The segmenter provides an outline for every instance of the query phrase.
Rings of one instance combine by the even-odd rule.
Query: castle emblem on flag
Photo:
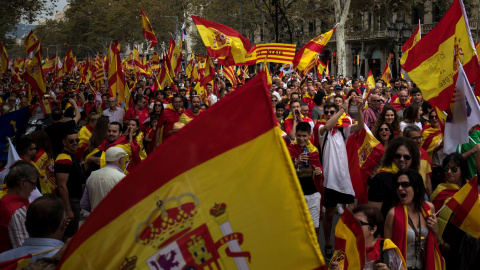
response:
[[[243,242],[243,233],[234,232],[230,223],[225,203],[215,204],[208,213],[213,216],[223,236],[215,243],[210,232],[214,227],[209,228],[206,223],[194,227],[194,217],[199,215],[199,200],[194,194],[185,193],[175,197],[170,197],[163,201],[159,200],[144,222],[140,223],[136,230],[135,241],[139,244],[152,247],[158,250],[147,259],[147,263],[150,269],[158,270],[195,269],[223,269],[219,251],[226,244],[225,255],[233,258],[238,269],[245,270],[249,269],[250,253],[242,251],[240,246]]]
[[[227,45],[230,45],[230,38],[218,30],[215,29],[213,32],[213,44],[212,48],[217,49],[223,47]]]

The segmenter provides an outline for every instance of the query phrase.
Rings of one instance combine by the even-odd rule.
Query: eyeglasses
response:
[[[324,111],[325,116],[326,115],[331,115],[329,114],[333,115],[337,112],[335,110],[331,110],[329,111]]]
[[[438,119],[438,116],[437,115],[433,115],[428,118],[432,119]]]
[[[458,167],[454,166],[456,167],[452,166],[446,166],[442,169],[444,169],[444,172],[449,172],[447,171],[451,170],[451,172],[456,173],[458,171]]]
[[[395,183],[395,185],[397,189],[401,186],[404,189],[412,186],[411,182],[399,182]]]
[[[380,128],[379,130],[380,132],[385,131],[389,131],[389,128]]]
[[[359,220],[358,220],[362,227],[363,226],[367,226],[366,225],[374,227],[372,226],[376,226],[370,223]]]
[[[33,185],[34,189],[36,189],[36,183],[26,179],[24,179],[25,181]]]
[[[69,139],[68,143],[71,144],[75,143],[76,142],[77,143],[81,140],[77,138],[78,139]]]
[[[417,137],[411,137],[412,140],[417,141],[422,141],[423,139],[423,137],[419,136]]]
[[[154,104],[154,106],[159,107],[163,106],[161,105],[163,104]]]
[[[411,160],[412,157],[409,155],[402,155],[397,153],[394,155],[394,159],[401,159],[403,157],[404,160]]]

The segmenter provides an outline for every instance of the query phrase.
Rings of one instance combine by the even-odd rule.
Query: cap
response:
[[[105,152],[106,161],[116,161],[123,157],[127,156],[128,154],[122,148],[118,147],[109,147],[111,148],[107,149],[106,154]]]
[[[325,78],[320,81],[322,82],[327,82],[329,81]]]
[[[342,89],[342,86],[340,84],[336,84],[334,87],[335,90],[340,89]]]

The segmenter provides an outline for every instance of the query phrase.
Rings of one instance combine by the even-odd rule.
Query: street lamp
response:
[[[395,22],[391,24],[388,28],[388,34],[391,39],[394,40],[395,50],[396,56],[397,54],[396,63],[397,75],[399,78],[400,74],[400,70],[399,61],[400,56],[401,48],[404,43],[412,34],[412,30],[411,26],[407,23],[406,23],[404,18],[402,16],[398,16]]]

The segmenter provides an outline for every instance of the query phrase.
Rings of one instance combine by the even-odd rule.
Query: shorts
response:
[[[354,203],[354,196],[349,194],[345,194],[332,189],[326,188],[324,188],[324,206],[327,207],[336,207],[337,204],[350,204]]]
[[[314,228],[318,228],[319,227],[320,215],[320,204],[321,196],[319,192],[316,192],[310,195],[304,195],[310,214],[311,215],[314,226]]]

